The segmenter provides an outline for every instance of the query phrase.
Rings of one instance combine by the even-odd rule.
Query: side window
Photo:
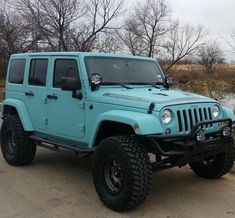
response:
[[[60,88],[61,86],[61,81],[62,77],[67,77],[78,78],[79,76],[77,61],[74,59],[58,59],[55,61],[54,72],[53,87]]]
[[[45,86],[46,82],[47,71],[48,65],[48,59],[32,59],[30,65],[29,80],[29,84],[32,85],[41,86]]]
[[[24,75],[25,67],[26,60],[24,59],[14,59],[16,60],[12,60],[10,66],[9,74],[9,78],[8,80],[10,83],[23,84],[23,79]]]

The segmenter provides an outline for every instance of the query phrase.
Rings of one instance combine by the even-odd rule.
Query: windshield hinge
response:
[[[85,102],[83,101],[81,105],[81,108],[84,109],[85,109]]]

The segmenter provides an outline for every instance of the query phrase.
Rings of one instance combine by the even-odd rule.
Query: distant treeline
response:
[[[0,71],[2,75],[6,68],[7,62],[11,54],[23,52],[50,51],[93,51],[113,53],[128,53],[134,55],[138,55],[158,58],[163,66],[165,71],[170,72],[173,66],[179,63],[190,61],[194,63],[199,63],[203,65],[207,73],[212,73],[214,69],[215,64],[223,62],[224,58],[223,52],[219,43],[208,39],[205,27],[199,26],[183,25],[173,18],[171,9],[165,0],[152,0],[142,1],[137,5],[131,5],[124,0],[15,0],[6,0],[0,7]]]

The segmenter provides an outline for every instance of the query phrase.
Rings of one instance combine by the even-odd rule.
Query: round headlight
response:
[[[167,125],[171,122],[172,118],[172,115],[170,110],[164,110],[161,117],[162,117],[162,120],[163,124]]]
[[[212,109],[212,113],[214,118],[217,118],[218,117],[220,113],[220,109],[218,105],[215,105]]]

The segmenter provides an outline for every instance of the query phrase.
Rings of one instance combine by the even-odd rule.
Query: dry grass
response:
[[[216,68],[215,72],[212,74],[207,74],[201,66],[197,65],[178,65],[173,69],[173,73],[172,74],[177,82],[177,86],[185,90],[192,91],[198,93],[207,95],[214,91],[217,91],[229,93],[235,93],[235,64],[225,64],[223,65],[218,65]]]

